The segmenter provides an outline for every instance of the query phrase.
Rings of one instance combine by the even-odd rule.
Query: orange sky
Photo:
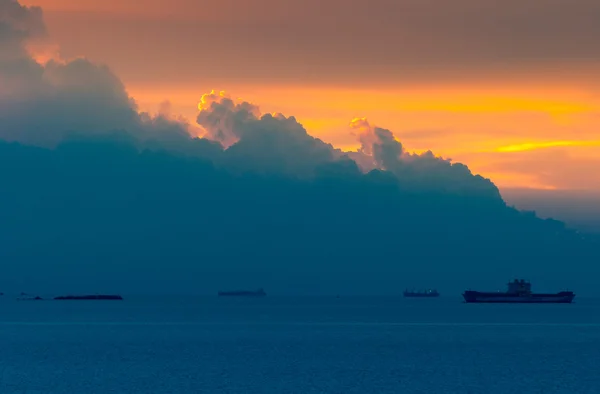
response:
[[[249,2],[194,0],[118,0],[100,2],[79,0],[29,0],[22,3],[43,6],[51,37],[61,46],[63,57],[85,56],[108,65],[120,76],[142,109],[155,112],[162,101],[171,100],[173,111],[193,119],[200,96],[210,90],[226,90],[232,95],[258,104],[263,112],[280,112],[297,117],[310,133],[338,147],[350,149],[357,145],[347,124],[355,117],[367,117],[372,124],[392,130],[409,151],[431,150],[437,154],[465,163],[475,172],[491,178],[499,187],[522,187],[600,190],[600,97],[597,93],[600,60],[595,41],[588,37],[600,34],[590,15],[600,14],[597,2],[583,0],[568,8],[556,0],[518,2],[510,0],[495,9],[491,1],[457,0],[450,9],[426,7],[425,0],[374,1],[367,9],[363,2],[258,0]],[[536,12],[522,14],[525,5]]]
[[[593,170],[600,170],[600,133],[595,127],[600,117],[600,104],[583,92],[521,90],[516,88],[493,92],[455,88],[441,89],[437,91],[413,89],[367,90],[339,88],[283,86],[240,86],[233,91],[235,95],[260,104],[262,112],[281,112],[295,115],[310,133],[341,148],[356,149],[357,143],[348,126],[349,120],[363,115],[381,127],[390,128],[409,151],[430,151],[468,164],[473,171],[492,178],[500,187],[518,187],[584,189],[600,189],[600,178]],[[137,98],[141,108],[154,112],[160,101],[169,97],[175,111],[193,120],[198,99],[197,90],[169,89],[130,86],[130,92]]]

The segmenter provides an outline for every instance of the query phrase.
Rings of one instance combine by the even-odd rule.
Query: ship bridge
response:
[[[507,285],[508,289],[507,290],[508,293],[521,294],[531,294],[531,283],[522,279],[516,279],[512,282],[509,282]]]

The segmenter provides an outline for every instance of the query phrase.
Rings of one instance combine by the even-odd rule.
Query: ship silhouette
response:
[[[99,294],[97,295],[72,295],[60,296],[54,297],[54,300],[123,300],[122,296],[118,295],[103,295]]]
[[[571,303],[576,295],[571,291],[563,291],[556,293],[533,293],[531,290],[531,283],[522,279],[517,279],[508,283],[506,292],[483,292],[468,290],[463,293],[464,300],[468,303]]]

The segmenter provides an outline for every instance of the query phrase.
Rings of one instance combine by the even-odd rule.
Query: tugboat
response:
[[[405,290],[403,294],[404,294],[404,297],[411,297],[428,298],[439,297],[439,292],[435,289],[426,289],[428,290],[421,291]]]
[[[261,288],[255,291],[244,290],[228,291],[220,291],[218,292],[218,296],[231,296],[252,297],[257,297],[266,296],[266,292]]]
[[[533,293],[531,290],[531,283],[522,279],[517,279],[508,283],[506,292],[483,292],[468,290],[462,294],[466,303],[571,303],[576,295],[570,291],[563,291],[556,293]]]

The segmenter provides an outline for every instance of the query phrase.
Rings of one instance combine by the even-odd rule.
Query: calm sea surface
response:
[[[459,298],[442,297],[438,299],[281,297],[271,296],[261,299],[227,299],[212,297],[155,299],[146,297],[132,297],[122,301],[17,301],[7,295],[0,298],[0,393],[50,393],[54,394],[119,393],[433,393],[600,393],[600,300],[580,298],[573,305],[497,305],[463,304]]]

